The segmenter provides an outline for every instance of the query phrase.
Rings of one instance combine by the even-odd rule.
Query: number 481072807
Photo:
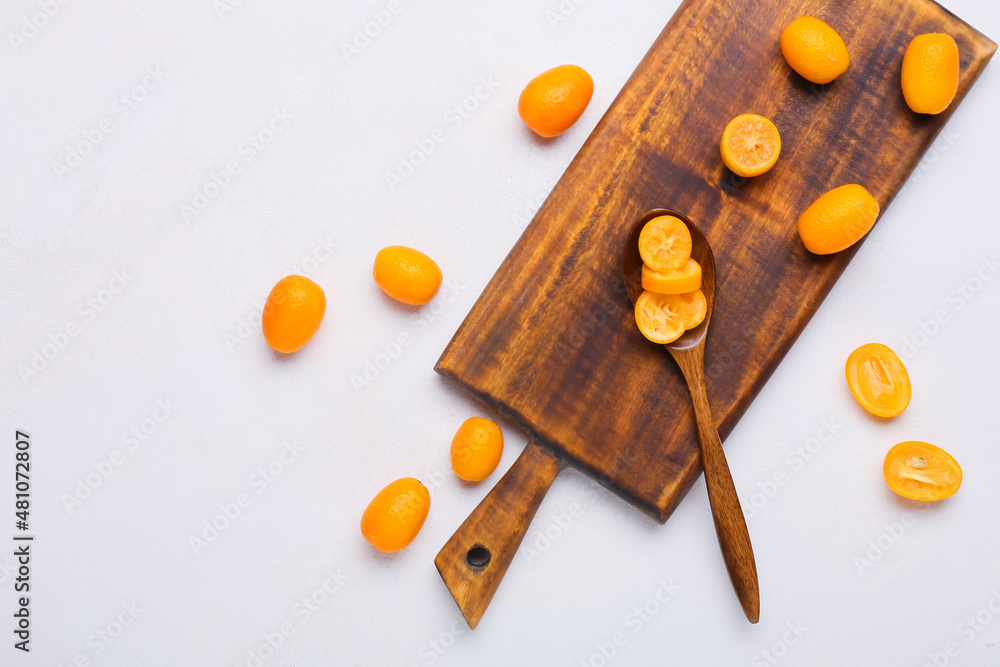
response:
[[[30,505],[30,450],[29,435],[18,431],[16,432],[15,475],[16,499],[15,503],[16,513],[16,528],[23,531],[28,530],[28,520]]]

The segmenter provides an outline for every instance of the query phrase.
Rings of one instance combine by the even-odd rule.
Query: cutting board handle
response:
[[[512,466],[442,548],[435,559],[435,565],[470,627],[475,628],[493,597],[547,491],[563,466],[562,461],[544,447],[529,443]]]

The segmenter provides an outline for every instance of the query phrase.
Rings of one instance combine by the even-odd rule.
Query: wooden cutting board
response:
[[[707,391],[722,438],[730,432],[839,277],[858,247],[824,258],[805,251],[795,226],[801,212],[823,192],[846,183],[864,184],[884,211],[991,57],[997,45],[931,0],[684,0],[494,276],[437,363],[436,370],[524,426],[536,444],[524,456],[535,468],[512,470],[502,498],[487,498],[480,510],[509,507],[518,493],[540,499],[561,463],[574,465],[663,523],[700,473],[697,437],[688,390],[676,365],[662,347],[648,342],[637,331],[621,273],[623,242],[633,223],[647,210],[663,207],[685,212],[707,236],[715,252],[718,283],[706,354]],[[958,94],[949,109],[936,117],[913,114],[906,105],[899,86],[902,55],[913,36],[928,32],[949,33],[959,44],[961,72]],[[814,85],[793,72],[781,56],[778,38],[783,27],[800,15],[815,15],[833,26],[846,41],[851,57],[850,69],[829,85]],[[782,138],[781,159],[766,175],[748,180],[733,175],[720,161],[718,142],[728,120],[746,111],[764,115],[776,123]],[[437,560],[444,577],[483,573],[463,560],[469,545],[452,540]],[[491,523],[469,517],[465,542]],[[524,505],[522,533],[538,503]],[[512,552],[493,562],[505,569]],[[732,472],[738,488],[742,478],[738,469]],[[897,220],[896,225],[923,223]]]

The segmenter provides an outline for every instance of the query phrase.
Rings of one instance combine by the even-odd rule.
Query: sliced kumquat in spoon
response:
[[[703,322],[707,314],[707,301],[705,296],[701,289],[693,290],[695,291],[680,295],[684,305],[684,309],[683,313],[685,330],[689,330],[695,328]]]
[[[691,256],[692,238],[687,226],[676,216],[664,215],[652,219],[643,226],[639,236],[639,252],[643,262],[656,272],[668,272],[683,268]]]
[[[678,270],[666,272],[659,272],[654,270],[647,265],[643,265],[641,275],[641,282],[643,289],[660,294],[684,294],[700,289],[702,280],[702,268],[694,259],[688,259],[685,265]]]
[[[683,299],[678,295],[659,294],[645,290],[635,302],[635,319],[640,332],[649,340],[655,343],[666,344],[674,341],[685,332],[685,305]]]

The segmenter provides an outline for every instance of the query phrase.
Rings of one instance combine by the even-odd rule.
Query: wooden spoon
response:
[[[699,437],[701,455],[712,513],[723,556],[732,582],[747,618],[752,624],[759,621],[759,588],[754,556],[744,516],[709,405],[704,376],[704,348],[713,308],[716,279],[713,253],[705,237],[686,215],[667,209],[656,209],[644,214],[636,223],[626,242],[623,254],[623,268],[625,283],[633,304],[642,293],[641,280],[642,261],[638,246],[639,233],[648,221],[663,215],[672,215],[684,222],[692,237],[692,256],[702,267],[702,288],[707,304],[707,313],[703,322],[673,342],[665,345],[684,375],[692,398]]]

